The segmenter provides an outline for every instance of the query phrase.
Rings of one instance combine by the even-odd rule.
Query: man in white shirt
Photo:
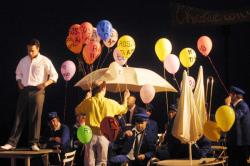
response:
[[[8,143],[0,147],[5,150],[11,150],[15,149],[21,135],[26,120],[28,120],[29,125],[29,143],[32,150],[36,151],[40,150],[37,144],[39,142],[41,123],[41,117],[43,108],[45,93],[45,88],[51,84],[56,82],[58,78],[58,74],[55,69],[51,61],[46,57],[40,54],[40,42],[36,39],[32,39],[27,45],[28,55],[24,57],[20,60],[16,69],[16,78],[18,87],[20,91],[17,103],[16,115],[14,123]]]

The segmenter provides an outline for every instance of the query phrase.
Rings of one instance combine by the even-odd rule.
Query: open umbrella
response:
[[[174,122],[172,131],[172,135],[178,139],[183,143],[189,143],[189,151],[190,161],[192,161],[192,156],[191,147],[192,143],[196,142],[203,134],[203,132],[202,125],[200,120],[198,111],[194,100],[194,96],[192,91],[191,86],[189,86],[187,73],[185,70],[183,73],[183,82],[181,90],[181,96],[178,105],[178,109]]]
[[[111,92],[120,92],[125,90],[126,88],[130,90],[130,91],[139,92],[142,86],[146,84],[150,84],[154,87],[156,92],[177,92],[177,90],[168,82],[162,77],[156,73],[150,70],[144,68],[126,67],[121,67],[118,63],[114,62],[110,64],[109,68],[105,68],[99,69],[93,72],[88,74],[74,85],[80,87],[84,90],[89,90],[92,84],[92,83],[100,81],[106,81],[107,90]]]

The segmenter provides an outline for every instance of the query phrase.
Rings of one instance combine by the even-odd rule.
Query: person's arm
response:
[[[16,72],[16,78],[18,87],[21,91],[24,87],[24,86],[21,81],[21,80],[23,76],[21,68],[22,64],[21,65],[22,61],[22,59],[18,64],[16,70],[15,74]]]
[[[45,89],[45,88],[53,83],[54,83],[54,81],[50,79],[45,82],[38,85],[37,88],[41,90],[41,89]]]
[[[25,87],[24,86],[19,78],[17,81],[18,88],[21,90]]]

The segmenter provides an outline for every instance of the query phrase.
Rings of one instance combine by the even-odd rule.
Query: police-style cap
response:
[[[140,122],[138,123],[145,121],[147,121],[149,118],[146,112],[147,112],[146,109],[139,107],[138,107],[136,111],[135,118],[135,122]]]
[[[58,117],[58,116],[57,112],[50,112],[48,115],[48,119],[49,121],[53,119]]]
[[[232,93],[244,95],[245,93],[246,92],[241,89],[235,86],[231,86],[230,89],[231,94]]]
[[[169,111],[176,112],[177,112],[177,106],[175,104],[171,104],[169,107]]]

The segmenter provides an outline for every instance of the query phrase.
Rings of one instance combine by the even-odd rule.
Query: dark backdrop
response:
[[[193,48],[197,54],[197,59],[194,65],[189,70],[191,76],[197,79],[198,69],[201,64],[204,69],[204,79],[212,75],[215,79],[212,107],[213,112],[224,103],[224,98],[226,94],[210,64],[207,58],[201,56],[196,47],[197,39],[202,35],[207,35],[213,40],[213,48],[209,56],[210,56],[227,88],[232,84],[240,87],[246,91],[246,100],[249,101],[249,85],[250,81],[249,66],[250,49],[249,44],[250,32],[249,34],[250,23],[246,22],[224,25],[180,25],[176,22],[170,4],[177,2],[183,4],[210,10],[215,10],[219,11],[231,9],[239,9],[243,7],[248,7],[250,3],[246,0],[234,1],[223,0],[218,2],[214,0],[209,2],[189,1],[167,1],[163,2],[153,1],[145,2],[143,1],[125,2],[87,1],[62,3],[64,2],[52,2],[44,4],[42,2],[8,3],[8,5],[0,7],[1,34],[0,47],[1,60],[0,71],[1,77],[0,88],[0,106],[1,110],[0,125],[0,144],[4,144],[8,139],[14,118],[18,93],[15,78],[15,69],[17,64],[22,57],[26,55],[26,44],[29,39],[34,38],[38,38],[41,43],[41,53],[49,57],[55,66],[60,76],[57,83],[47,88],[44,108],[43,121],[43,126],[46,126],[46,114],[51,111],[57,111],[62,118],[64,108],[66,107],[66,123],[71,126],[74,121],[74,108],[81,100],[85,92],[72,86],[83,76],[78,71],[69,83],[66,90],[64,80],[60,73],[60,67],[63,62],[68,59],[74,61],[77,67],[76,56],[69,51],[66,47],[65,42],[69,27],[73,24],[88,21],[96,27],[97,22],[103,19],[109,20],[118,32],[120,36],[127,34],[133,37],[136,43],[136,48],[134,53],[128,62],[129,66],[141,67],[150,69],[163,76],[164,72],[163,65],[158,59],[154,51],[155,42],[160,38],[165,37],[171,41],[173,48],[172,53],[178,55],[182,48],[189,47]],[[165,93],[158,93],[154,98],[153,103],[156,109],[152,117],[161,122],[160,129],[162,131],[163,123],[166,119],[166,102]],[[27,131],[26,129],[20,141],[20,145],[26,145]],[[113,61],[112,54],[110,54],[102,67],[107,67],[109,63]],[[179,83],[184,69],[182,66],[176,76]],[[174,103],[175,94],[168,93],[169,103]],[[171,75],[166,72],[167,80],[176,87]],[[119,94],[108,94],[108,95],[120,101]],[[134,94],[138,97],[138,105],[143,105],[138,94]],[[104,56],[107,51],[105,48],[101,54]],[[65,104],[65,94],[67,99]]]

